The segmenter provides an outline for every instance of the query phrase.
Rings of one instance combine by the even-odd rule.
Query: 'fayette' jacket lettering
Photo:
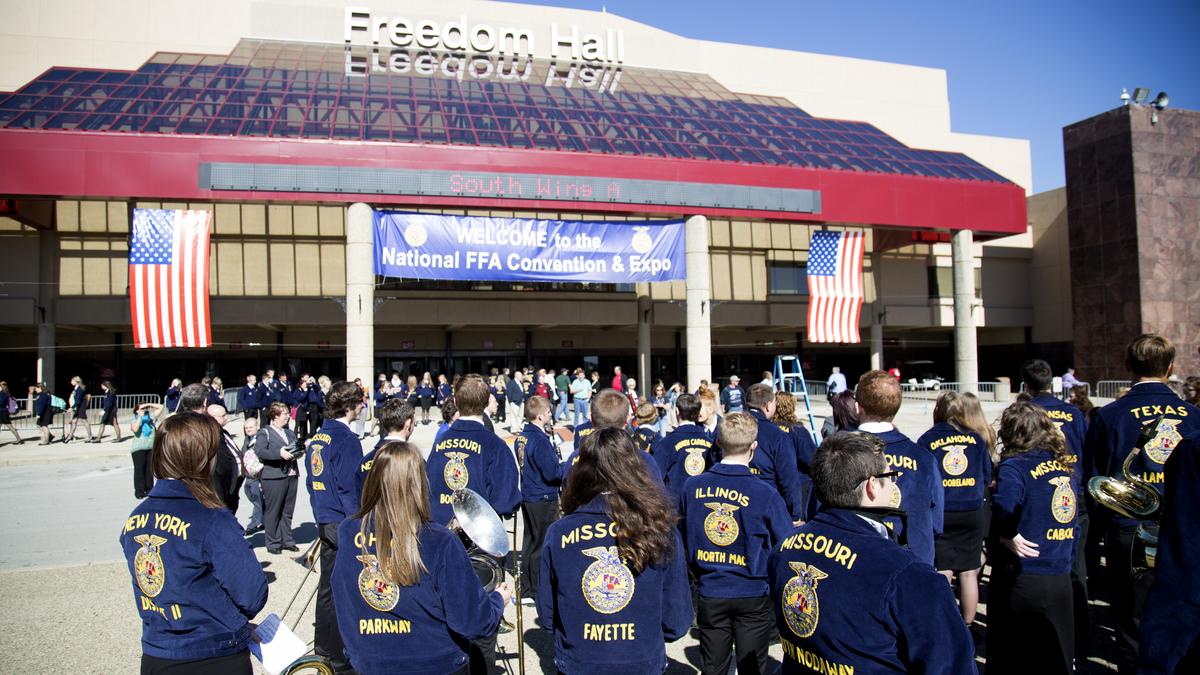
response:
[[[225,508],[208,508],[199,502],[182,481],[170,479],[157,480],[147,497],[128,517],[120,538],[133,580],[135,603],[143,624],[142,644],[145,655],[171,660],[199,660],[246,652],[251,632],[249,622],[265,605],[268,592],[267,579],[233,514]]]
[[[518,508],[521,498],[518,469],[512,453],[505,442],[474,420],[458,419],[435,444],[427,460],[426,469],[430,487],[431,514],[435,522],[446,524],[453,518],[452,495],[456,489],[469,488],[482,495],[499,515],[509,515]]]
[[[697,589],[700,596],[723,598],[752,598],[767,595],[768,558],[773,548],[793,530],[792,520],[784,502],[772,486],[766,484],[742,465],[718,463],[705,473],[688,479],[684,486],[680,503],[682,529],[688,552],[688,563],[698,580]]]
[[[358,471],[362,457],[361,443],[355,433],[341,420],[325,419],[317,433],[311,437],[305,457],[307,472],[306,485],[309,492],[314,516],[318,524],[338,523],[356,513],[360,505],[360,489]]]
[[[921,560],[932,565],[934,561],[934,537],[942,532],[944,520],[944,491],[938,483],[941,479],[941,473],[935,465],[933,456],[899,431],[893,430],[873,434],[885,442],[885,456],[891,469],[901,472],[897,478],[892,507],[905,510],[908,515],[907,543],[911,551]],[[899,538],[903,528],[898,518],[890,517],[884,521]]]
[[[403,672],[424,675],[440,675],[456,671],[466,663],[470,639],[478,639],[494,633],[503,612],[503,598],[496,592],[485,594],[461,541],[443,526],[428,522],[418,533],[420,556],[427,570],[414,586],[401,586],[391,583],[379,573],[373,532],[369,537],[365,556],[362,549],[361,519],[349,518],[338,527],[338,551],[331,582],[339,629],[349,661],[362,674]]]
[[[982,507],[988,486],[991,481],[993,466],[986,441],[979,435],[968,430],[962,430],[945,421],[936,424],[918,439],[917,444],[926,450],[930,451],[941,470],[940,480],[944,495],[944,510],[954,512],[973,511]]]
[[[1012,539],[1017,533],[1038,546],[1038,558],[1018,558],[1002,545],[993,548],[995,565],[1007,565],[1017,574],[1048,575],[1068,574],[1071,569],[1076,535],[1076,517],[1078,502],[1071,471],[1058,462],[1050,451],[1035,450],[1002,460],[998,467],[996,492],[993,499],[991,531],[995,536]]]
[[[780,430],[778,426],[768,420],[760,409],[751,409],[751,413],[757,422],[757,447],[750,465],[752,472],[774,485],[786,503],[793,520],[806,520],[807,497],[804,493],[802,480],[796,464],[797,453],[790,435]]]
[[[524,463],[521,470],[521,486],[522,500],[528,502],[548,501],[557,498],[565,473],[565,466],[544,430],[529,421],[513,443],[518,455],[524,457]]]
[[[770,590],[784,654],[782,674],[853,672],[857,675],[918,672],[928,675],[960,675],[974,671],[974,643],[959,613],[948,583],[931,567],[884,536],[868,520],[846,509],[826,508],[782,542],[770,559]]]
[[[1158,424],[1156,436],[1131,463],[1130,473],[1152,484],[1162,494],[1163,466],[1173,450],[1181,442],[1183,437],[1200,431],[1200,409],[1183,401],[1166,385],[1157,382],[1135,384],[1127,394],[1097,411],[1087,432],[1084,455],[1094,463],[1094,475],[1120,477],[1123,463],[1133,447],[1142,426],[1154,422],[1161,414],[1164,419]],[[1114,514],[1113,519],[1117,524],[1132,528],[1138,522]]]
[[[678,503],[685,483],[691,477],[700,475],[711,467],[714,461],[713,452],[714,445],[702,426],[691,422],[683,422],[655,444],[652,452],[654,460],[673,501]]]
[[[557,669],[572,675],[610,675],[614,672],[635,673],[661,673],[666,667],[665,642],[678,640],[690,629],[693,613],[682,544],[676,535],[670,559],[663,565],[651,565],[635,576],[620,557],[613,531],[617,527],[608,512],[605,498],[600,496],[551,525],[546,533],[536,604],[540,624],[554,632]]]

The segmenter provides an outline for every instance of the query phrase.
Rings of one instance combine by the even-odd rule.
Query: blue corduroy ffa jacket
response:
[[[694,617],[682,545],[676,533],[672,554],[666,564],[652,565],[635,575],[621,559],[612,531],[615,526],[602,495],[548,527],[543,551],[536,607],[541,626],[553,631],[555,639],[555,666],[566,675],[659,674],[666,668],[665,642],[676,640],[686,634]]]
[[[988,486],[991,482],[993,466],[986,441],[979,435],[968,430],[961,430],[946,422],[938,422],[918,439],[917,444],[932,453],[936,464],[941,470],[940,485],[944,495],[944,510],[954,512],[972,511],[982,507]]]
[[[251,633],[249,622],[265,605],[268,592],[267,579],[233,514],[225,508],[207,508],[198,501],[183,482],[170,479],[157,480],[146,499],[133,509],[119,538],[133,579],[135,606],[142,620],[142,645],[145,655],[172,660],[199,660],[246,652]]]
[[[680,502],[681,528],[688,553],[688,563],[697,581],[697,590],[700,596],[720,598],[752,598],[767,595],[768,558],[771,552],[794,528],[785,504],[774,488],[752,474],[747,466],[717,462],[708,472],[688,479],[682,488]]]
[[[897,481],[899,503],[893,502],[892,506],[906,511],[908,515],[907,543],[911,551],[921,560],[932,565],[934,561],[934,538],[942,532],[944,520],[942,475],[929,451],[917,445],[899,431],[894,429],[874,435],[885,441],[885,456],[891,468],[900,471]],[[891,517],[885,521],[898,538],[903,528],[899,518]]]
[[[566,471],[566,465],[561,461],[546,432],[533,423],[527,422],[521,433],[515,438],[514,447],[520,457],[523,453],[524,463],[521,469],[521,486],[522,500],[526,502],[539,502],[557,499]]]
[[[1071,471],[1058,462],[1050,451],[1034,450],[1002,460],[998,466],[996,491],[993,498],[991,534],[999,537],[1012,539],[1018,533],[1038,547],[1038,558],[1019,558],[1001,544],[990,551],[993,567],[1015,574],[1061,575],[1070,573],[1075,545],[1078,502]]]
[[[516,511],[521,499],[518,468],[512,452],[504,441],[475,420],[459,419],[452,424],[450,428],[434,445],[427,460],[426,467],[430,488],[431,514],[435,522],[446,524],[453,518],[452,495],[455,489],[468,488],[482,495],[499,515],[508,515]]]
[[[502,596],[495,591],[485,594],[460,539],[443,526],[428,522],[418,533],[420,556],[427,570],[412,587],[393,584],[379,574],[373,533],[364,554],[360,519],[350,518],[338,528],[338,551],[331,582],[339,629],[349,661],[360,674],[406,673],[425,675],[443,675],[457,670],[467,663],[468,640],[493,635],[504,609]]]
[[[1077,474],[1075,481],[1078,496],[1082,496],[1088,479],[1091,475],[1089,471],[1090,463],[1086,456],[1084,447],[1088,425],[1082,412],[1076,407],[1045,391],[1036,395],[1030,402],[1043,408],[1054,424],[1064,434],[1068,450],[1077,458],[1073,469]]]
[[[242,386],[238,392],[238,405],[241,410],[256,410],[262,407],[259,402],[258,397],[258,390],[257,385],[253,387],[247,384]]]
[[[750,467],[753,473],[774,486],[786,503],[793,520],[807,520],[807,497],[804,493],[802,480],[796,464],[797,453],[791,437],[772,422],[767,419],[761,410],[751,408],[750,413],[758,423],[757,446]]]
[[[688,479],[701,474],[713,465],[713,443],[703,427],[695,423],[685,421],[655,443],[652,454],[673,502],[678,502],[683,491],[683,486]]]
[[[961,675],[975,672],[973,640],[962,620],[949,585],[932,567],[889,539],[870,522],[852,511],[827,507],[784,540],[769,559],[769,583],[784,654],[782,674],[853,672],[857,675],[875,675],[897,673],[923,673],[927,675]]]
[[[305,457],[307,472],[306,482],[315,519],[318,524],[339,523],[357,513],[360,505],[360,486],[358,473],[363,455],[361,444],[356,434],[341,420],[325,419],[317,433],[310,438]]]

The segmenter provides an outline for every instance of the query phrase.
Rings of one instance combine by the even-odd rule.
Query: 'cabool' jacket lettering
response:
[[[751,471],[774,486],[786,503],[793,520],[807,520],[807,498],[804,493],[802,482],[796,463],[796,451],[791,438],[776,425],[768,420],[761,410],[751,408],[750,412],[758,423],[757,434],[758,445],[750,465]]]
[[[459,670],[467,662],[468,640],[482,638],[494,633],[504,609],[502,597],[496,591],[485,594],[461,541],[443,526],[428,522],[418,533],[420,555],[427,571],[421,574],[417,584],[405,587],[393,584],[380,574],[375,553],[374,534],[369,535],[365,555],[362,549],[361,520],[351,518],[343,522],[338,529],[338,553],[331,582],[339,629],[348,659],[357,671],[364,674],[403,672],[424,675],[441,675]]]
[[[990,550],[995,566],[1004,566],[1014,573],[1037,575],[1064,575],[1070,573],[1075,545],[1078,500],[1071,471],[1055,460],[1051,451],[1035,450],[1004,459],[998,466],[996,491],[993,499],[991,532],[994,536],[1012,539],[1017,533],[1038,546],[1038,558],[1019,558],[1001,544]]]
[[[1119,476],[1124,461],[1132,449],[1142,426],[1153,423],[1160,415],[1164,418],[1158,423],[1156,436],[1131,463],[1130,473],[1152,484],[1162,494],[1163,466],[1173,450],[1185,436],[1200,431],[1200,409],[1183,401],[1166,385],[1158,382],[1148,382],[1134,385],[1127,394],[1097,411],[1087,431],[1084,455],[1094,463],[1094,475]],[[1118,525],[1133,528],[1137,521],[1114,515],[1113,519]]]
[[[896,479],[898,489],[894,493],[892,507],[905,510],[908,515],[907,543],[910,549],[919,559],[932,565],[934,561],[934,537],[942,532],[944,519],[943,506],[944,494],[940,484],[941,474],[929,452],[916,444],[899,431],[893,429],[888,431],[874,434],[885,442],[885,456],[890,467],[900,472]],[[901,534],[902,526],[899,519],[893,517],[884,520],[898,538]]]
[[[571,675],[609,675],[616,673],[661,673],[666,667],[665,642],[681,638],[691,626],[693,611],[684,558],[685,552],[677,534],[670,559],[663,565],[651,565],[635,576],[620,556],[613,533],[617,526],[608,514],[605,498],[600,496],[551,525],[546,533],[536,605],[541,626],[554,631],[557,669]]]
[[[773,548],[793,531],[792,520],[784,502],[773,487],[753,475],[747,467],[734,464],[718,463],[705,473],[688,479],[681,492],[681,526],[688,553],[688,563],[698,581],[697,590],[700,596],[723,598],[753,598],[767,595],[768,558]]]
[[[518,469],[512,453],[506,443],[475,420],[459,419],[453,423],[448,431],[435,444],[427,460],[426,468],[430,487],[431,514],[435,522],[446,524],[453,518],[452,495],[455,489],[468,488],[482,495],[499,515],[509,515],[518,508],[521,498]]]
[[[145,654],[162,659],[199,660],[246,652],[251,633],[249,622],[267,603],[268,581],[233,514],[225,508],[207,508],[198,501],[183,482],[164,478],[155,483],[147,499],[140,503],[127,519],[119,539],[132,574],[135,605],[143,623],[142,647]]]
[[[966,430],[961,430],[947,422],[939,422],[923,434],[916,444],[931,452],[941,473],[939,478],[944,495],[944,510],[953,512],[972,511],[982,507],[988,486],[991,481],[993,466],[986,441],[979,434]]]
[[[516,438],[514,445],[520,457],[523,453],[524,461],[521,471],[521,486],[522,500],[526,502],[537,502],[557,499],[564,478],[566,466],[559,458],[545,431],[532,423],[527,422],[521,433]]]
[[[337,523],[357,513],[360,503],[360,487],[358,473],[362,456],[361,444],[356,434],[341,420],[325,419],[318,432],[311,437],[305,457],[307,470],[306,485],[309,492],[315,520],[320,524]]]
[[[684,483],[690,478],[701,474],[714,464],[713,451],[714,445],[702,426],[691,422],[683,422],[654,445],[653,458],[669,492],[671,500],[677,503],[683,491]]]
[[[769,582],[784,654],[783,673],[787,675],[806,673],[853,673],[860,675],[921,672],[930,675],[960,675],[974,671],[974,645],[945,579],[930,566],[883,535],[872,523],[852,511],[828,507],[781,542],[769,561]]]

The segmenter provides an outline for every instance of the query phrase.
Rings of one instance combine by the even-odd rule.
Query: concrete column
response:
[[[637,298],[638,321],[637,328],[637,367],[640,398],[644,399],[651,390],[648,383],[651,376],[651,343],[652,301],[648,294],[640,293]],[[644,293],[648,293],[650,284],[638,284],[640,291],[644,286]]]
[[[687,375],[685,386],[688,391],[694,391],[702,379],[712,381],[710,274],[708,246],[709,224],[707,216],[697,215],[686,220],[685,241],[687,274],[685,283],[686,291]]]
[[[952,256],[953,296],[955,359],[955,380],[960,383],[961,391],[978,392],[978,370],[977,337],[973,313],[975,302],[973,237],[971,230],[959,230],[952,233]]]
[[[60,240],[57,230],[45,229],[39,233],[38,292],[38,305],[36,309],[37,331],[37,346],[36,379],[41,382],[46,382],[55,393],[63,386],[57,382],[56,369],[56,305],[58,294],[58,268]]]
[[[374,291],[373,250],[373,213],[371,207],[363,203],[354,203],[347,209],[346,220],[346,377],[349,382],[358,377],[364,382],[374,382]]]
[[[884,315],[883,304],[880,297],[881,277],[881,254],[877,251],[871,253],[872,274],[875,298],[871,308],[871,322],[869,331],[870,347],[870,360],[871,370],[884,370],[883,341],[883,321]]]

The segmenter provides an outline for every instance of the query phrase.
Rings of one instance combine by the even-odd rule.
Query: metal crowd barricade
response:
[[[811,397],[826,397],[828,392],[826,381],[805,380],[805,385]]]
[[[144,403],[162,404],[161,396],[154,394],[118,394],[117,399],[118,423],[127,424],[132,420],[132,412],[138,406]],[[29,397],[15,399],[18,405],[17,411],[12,415],[13,426],[19,431],[34,431],[38,429],[37,418],[33,410],[33,399]],[[104,395],[94,393],[88,403],[87,412],[88,422],[93,425],[99,424],[103,416],[103,407]],[[50,427],[55,433],[56,437],[60,437],[72,415],[65,411],[54,415]],[[68,397],[62,397],[65,401],[69,401]]]
[[[1129,380],[1104,380],[1096,382],[1096,396],[1099,398],[1116,398],[1120,389],[1131,387],[1133,383]]]

